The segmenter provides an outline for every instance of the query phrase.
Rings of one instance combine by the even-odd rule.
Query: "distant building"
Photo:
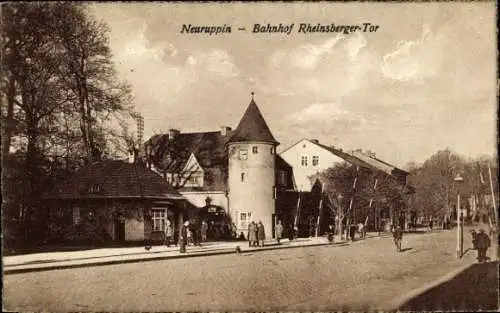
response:
[[[298,190],[305,191],[310,191],[314,183],[313,176],[335,165],[336,163],[347,162],[354,165],[364,167],[376,171],[385,173],[397,179],[402,185],[406,185],[406,180],[409,173],[405,171],[376,158],[372,152],[364,153],[360,150],[353,151],[349,153],[335,147],[322,144],[317,140],[311,139],[303,139],[284,150],[280,155],[293,169],[294,180]]]
[[[272,238],[275,221],[290,207],[280,207],[278,198],[285,195],[284,191],[294,190],[292,168],[276,152],[276,148],[279,144],[272,134],[253,97],[235,131],[228,127],[222,127],[220,131],[189,133],[183,133],[178,130],[170,130],[168,134],[155,135],[146,142],[144,148],[145,159],[151,168],[164,176],[198,211],[203,210],[202,215],[211,222],[218,222],[216,216],[210,219],[209,209],[214,212],[223,209],[231,222],[235,223],[238,234],[242,232],[246,235],[249,222],[254,221],[262,221],[268,238]]]

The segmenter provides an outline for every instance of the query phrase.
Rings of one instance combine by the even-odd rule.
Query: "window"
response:
[[[153,210],[152,214],[153,220],[153,231],[164,231],[165,227],[165,210],[161,209],[163,210]]]
[[[78,225],[80,222],[80,211],[79,207],[73,207],[73,223],[74,225]]]
[[[306,156],[302,156],[301,159],[301,165],[304,166],[308,166],[308,157]]]
[[[184,185],[186,187],[199,187],[203,186],[204,180],[204,173],[202,172],[192,172],[190,173],[186,173],[187,178],[186,176],[184,179],[185,180]]]
[[[239,216],[239,228],[242,229],[247,229],[249,224],[251,221],[251,214],[250,212],[246,212],[244,213],[240,213]]]
[[[245,179],[245,173],[241,173],[241,181],[243,182]]]
[[[286,185],[287,178],[286,171],[279,171],[278,182],[281,185]]]
[[[257,146],[253,146],[252,148],[252,152],[253,154],[257,154],[258,152],[258,147]]]
[[[95,184],[91,186],[88,190],[89,193],[97,193],[101,191],[100,186],[96,184]]]
[[[315,166],[319,166],[319,156],[313,156],[312,159],[312,165]]]
[[[274,152],[275,148],[273,147],[271,147],[270,150],[271,155],[275,153]]]
[[[239,152],[239,159],[242,160],[247,160],[248,156],[248,151],[245,149],[240,149]]]
[[[192,185],[199,185],[199,177],[197,176],[192,176],[190,177],[189,178],[189,183]]]

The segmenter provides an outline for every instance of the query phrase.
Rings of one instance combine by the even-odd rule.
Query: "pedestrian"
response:
[[[429,231],[432,232],[433,230],[433,219],[432,216],[429,220],[429,226],[428,224],[429,228]]]
[[[283,225],[281,224],[281,220],[278,220],[277,225],[275,227],[275,236],[277,240],[278,245],[280,245],[280,241],[282,237],[283,229]]]
[[[363,223],[359,222],[361,223],[358,223],[357,228],[358,226],[358,231],[360,235],[360,238],[363,239],[364,239],[366,235],[366,231]]]
[[[189,221],[186,221],[181,227],[180,231],[179,244],[181,254],[186,252],[187,234],[189,223]]]
[[[486,254],[487,250],[491,245],[491,242],[489,236],[485,233],[484,229],[479,229],[479,230],[476,236],[477,250],[478,251],[477,258],[478,262],[482,263],[483,262],[487,260]]]
[[[206,242],[207,240],[208,225],[205,220],[203,220],[201,226],[201,238],[202,242]]]
[[[172,226],[170,220],[166,219],[166,222],[164,234],[164,245],[167,245],[165,246],[170,247],[172,240],[174,231]]]
[[[395,246],[396,246],[397,252],[401,252],[401,246],[403,233],[401,228],[398,224],[396,227],[392,226],[393,231],[393,235]]]
[[[256,230],[256,225],[254,221],[252,221],[248,226],[248,234],[247,238],[249,243],[249,247],[254,247],[257,241]]]
[[[355,239],[356,226],[354,225],[350,225],[349,229],[349,233],[351,241],[353,242]]]
[[[334,239],[334,225],[330,224],[329,223],[328,229],[329,227],[328,236],[327,234],[329,243],[333,243]]]
[[[260,220],[257,225],[257,232],[258,246],[259,246],[263,247],[264,245],[265,235],[265,231],[264,226]]]
[[[186,242],[187,246],[191,245],[193,242],[193,234],[192,227],[189,221],[186,221],[187,225],[186,226]]]

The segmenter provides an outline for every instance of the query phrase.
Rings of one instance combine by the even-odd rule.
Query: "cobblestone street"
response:
[[[391,237],[369,239],[342,246],[326,246],[255,252],[239,255],[225,255],[119,265],[83,268],[10,275],[4,276],[4,308],[11,310],[30,311],[84,310],[101,311],[191,311],[208,310],[213,311],[258,310],[338,310],[387,309],[395,299],[414,289],[419,288],[450,272],[473,262],[476,253],[470,250],[460,261],[455,258],[455,231],[446,231],[429,234],[406,235],[403,240],[403,252],[396,253]],[[470,246],[469,238],[465,237],[465,249]]]

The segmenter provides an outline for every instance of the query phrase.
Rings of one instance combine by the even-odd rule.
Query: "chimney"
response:
[[[311,139],[310,141],[316,144],[319,144],[319,140],[317,139]]]
[[[176,129],[169,129],[169,138],[170,140],[174,140],[180,133],[180,131]]]
[[[221,131],[220,132],[222,136],[226,136],[228,132],[230,132],[232,130],[231,127],[225,126],[221,126],[221,129],[220,127]]]
[[[128,163],[131,164],[135,163],[135,153],[133,151],[129,151],[128,159]]]

